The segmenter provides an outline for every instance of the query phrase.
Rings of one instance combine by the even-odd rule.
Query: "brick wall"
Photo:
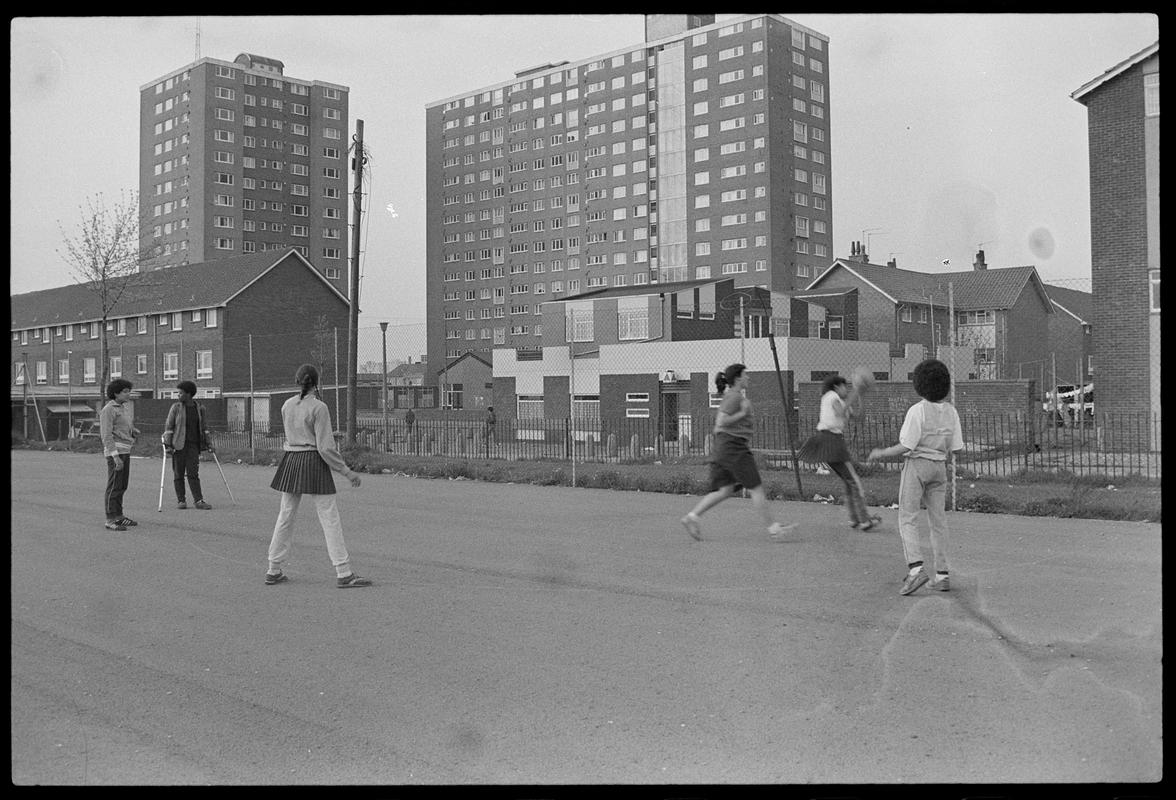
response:
[[[250,333],[252,337],[252,388],[256,391],[292,386],[298,365],[309,362],[319,367],[322,385],[335,383],[335,328],[338,332],[339,377],[345,382],[345,364],[347,349],[348,307],[345,301],[329,289],[324,282],[295,258],[287,258],[247,288],[230,302],[224,314],[223,391],[248,391],[250,387]]]
[[[997,311],[997,357],[1000,371],[997,377],[1003,379],[1011,379],[1017,376],[1017,364],[1044,363],[1047,381],[1051,373],[1051,352],[1049,334],[1049,323],[1054,315],[1048,313],[1045,300],[1031,285],[1027,285],[1012,308]]]
[[[1099,87],[1087,96],[1089,141],[1092,258],[1092,292],[1095,298],[1092,314],[1098,411],[1115,413],[1150,411],[1145,388],[1150,370],[1148,347],[1148,302],[1145,138],[1142,69],[1137,65]]]

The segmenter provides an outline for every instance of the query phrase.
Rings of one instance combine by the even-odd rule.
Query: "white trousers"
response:
[[[314,499],[317,513],[324,535],[329,556],[339,577],[350,574],[349,557],[345,544],[335,494],[313,494],[308,496]],[[270,571],[277,572],[290,555],[296,514],[302,495],[282,492],[279,511],[268,552]]]
[[[908,564],[924,560],[920,540],[918,521],[921,503],[926,506],[934,569],[938,572],[948,572],[948,542],[949,534],[945,509],[947,478],[945,462],[918,458],[907,458],[900,474],[898,525],[905,558]]]

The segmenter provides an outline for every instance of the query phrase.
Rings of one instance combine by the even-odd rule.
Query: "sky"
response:
[[[76,280],[61,257],[63,231],[76,231],[82,203],[100,193],[112,198],[137,189],[139,88],[204,56],[230,61],[243,52],[279,59],[290,78],[338,83],[350,89],[351,132],[362,118],[369,184],[361,225],[361,326],[417,324],[425,321],[425,106],[513,79],[516,71],[547,63],[577,61],[639,45],[645,36],[643,15],[575,15],[28,17],[10,19],[10,292],[15,294],[66,285]],[[828,37],[828,107],[834,256],[848,256],[854,240],[866,243],[872,261],[927,272],[970,269],[978,248],[991,268],[1033,264],[1046,282],[1090,291],[1089,173],[1086,109],[1070,93],[1159,39],[1156,14],[951,14],[784,14]]]

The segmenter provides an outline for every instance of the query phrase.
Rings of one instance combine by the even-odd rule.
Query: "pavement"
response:
[[[266,551],[278,505],[270,467],[222,464],[233,502],[213,462],[200,465],[209,511],[175,509],[170,470],[158,513],[160,459],[134,458],[124,511],[141,524],[121,534],[103,529],[104,460],[93,453],[11,452],[11,778],[14,785],[268,785],[272,784],[505,785],[962,784],[1152,784],[1163,779],[1161,525],[951,512],[952,591],[898,595],[905,569],[893,511],[882,508],[883,526],[867,534],[847,528],[841,506],[772,501],[775,518],[800,525],[787,542],[769,542],[749,501],[734,498],[703,515],[704,541],[691,540],[677,522],[696,497],[365,474],[360,489],[336,479],[345,534],[355,571],[374,580],[371,588],[338,590],[311,502],[300,508],[288,583],[265,586]]]

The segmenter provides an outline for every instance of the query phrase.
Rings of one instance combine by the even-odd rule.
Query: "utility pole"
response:
[[[346,442],[353,445],[356,440],[356,409],[359,290],[360,244],[362,205],[362,186],[363,168],[366,158],[364,153],[363,138],[364,123],[362,119],[357,119],[356,124],[355,144],[352,159],[352,164],[355,175],[353,195],[354,215],[350,280],[350,299],[348,323],[348,346],[346,418]]]
[[[382,415],[383,419],[383,432],[384,450],[387,451],[388,432],[387,377],[388,372],[387,367],[387,358],[386,331],[389,323],[383,320],[380,324],[382,339],[382,369],[380,386]]]

